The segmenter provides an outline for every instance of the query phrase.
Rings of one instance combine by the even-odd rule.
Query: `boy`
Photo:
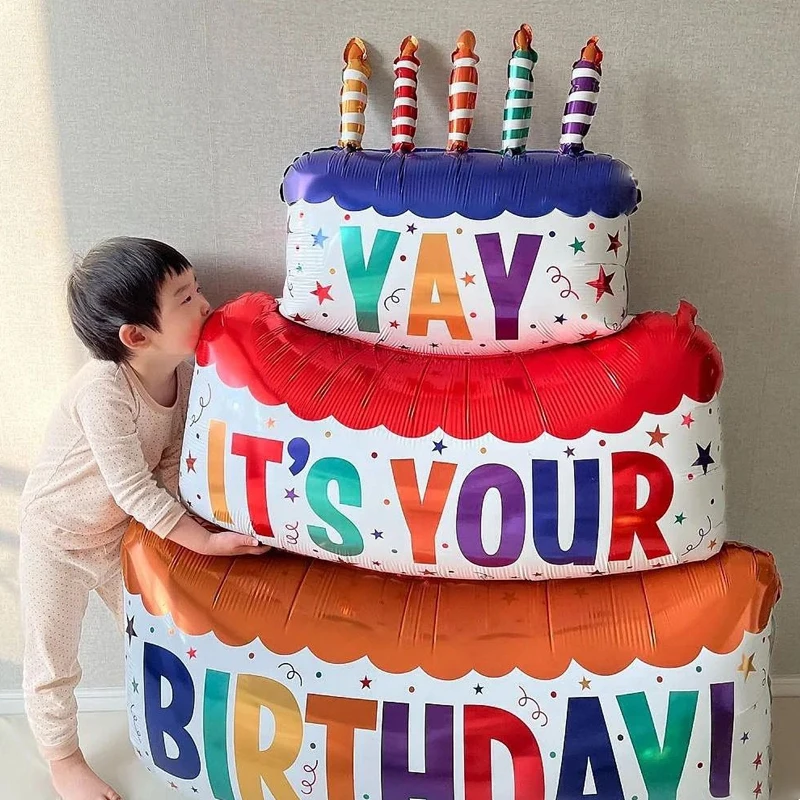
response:
[[[118,238],[100,244],[73,270],[68,283],[68,307],[74,329],[94,357],[72,380],[51,420],[41,455],[26,483],[20,506],[20,583],[25,641],[23,683],[28,719],[41,753],[49,763],[53,785],[62,800],[119,800],[119,795],[89,768],[78,746],[75,689],[82,674],[77,659],[81,626],[90,591],[94,589],[115,616],[122,630],[122,592],[119,546],[131,516],[160,535],[200,553],[222,555],[265,552],[255,538],[235,533],[210,533],[193,519],[177,500],[179,464],[192,367],[184,360],[193,355],[204,323],[211,309],[201,292],[190,263],[172,247],[150,239]]]

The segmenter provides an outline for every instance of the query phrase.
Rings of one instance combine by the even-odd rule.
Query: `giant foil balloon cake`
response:
[[[527,151],[537,57],[529,25],[514,34],[499,152],[468,149],[479,78],[475,35],[465,30],[452,54],[446,148],[415,148],[420,42],[408,35],[396,59],[390,151],[361,149],[371,68],[365,43],[354,37],[344,49],[338,146],[301,155],[286,171],[281,192],[288,208],[284,297],[249,293],[217,309],[202,332],[185,433],[180,493],[191,512],[218,526],[254,535],[275,548],[267,557],[201,557],[132,524],[123,546],[131,739],[145,765],[187,796],[225,800],[559,800],[689,800],[769,796],[772,614],[781,586],[771,555],[727,543],[719,406],[722,366],[718,350],[685,301],[675,313],[628,314],[630,220],[642,196],[627,164],[584,149],[600,90],[602,53],[594,36],[574,62],[557,151]]]

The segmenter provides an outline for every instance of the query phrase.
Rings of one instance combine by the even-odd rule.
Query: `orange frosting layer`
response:
[[[549,582],[480,582],[418,578],[368,572],[344,565],[304,558],[277,551],[261,557],[214,558],[193,553],[158,537],[134,522],[124,538],[122,562],[127,591],[141,595],[145,608],[153,615],[171,614],[176,626],[189,635],[202,635],[210,631],[230,646],[245,645],[257,638],[272,652],[289,656],[307,647],[322,661],[347,664],[366,655],[377,668],[390,673],[404,673],[419,667],[433,677],[452,681],[473,669],[487,677],[503,676],[516,667],[537,680],[561,676],[573,659],[595,674],[606,675],[621,671],[636,659],[664,669],[691,664],[703,647],[721,655],[737,648],[745,632],[758,633],[764,629],[780,593],[780,581],[772,555],[741,546],[727,544],[719,555],[707,561],[645,573]]]

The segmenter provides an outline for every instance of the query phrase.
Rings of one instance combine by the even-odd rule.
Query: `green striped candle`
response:
[[[531,48],[533,35],[531,27],[524,23],[514,35],[514,50],[508,64],[508,88],[505,98],[501,148],[504,153],[517,154],[525,151],[530,127],[534,90],[533,68],[538,59],[537,52]]]

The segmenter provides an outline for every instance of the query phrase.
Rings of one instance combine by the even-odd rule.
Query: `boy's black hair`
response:
[[[131,354],[119,338],[119,330],[125,324],[146,326],[160,332],[160,310],[158,300],[160,287],[168,277],[178,275],[191,268],[190,262],[178,251],[166,244],[155,240],[129,237],[120,237],[107,240],[94,247],[73,270],[68,279],[67,294],[69,314],[76,334],[96,358],[122,364]]]

